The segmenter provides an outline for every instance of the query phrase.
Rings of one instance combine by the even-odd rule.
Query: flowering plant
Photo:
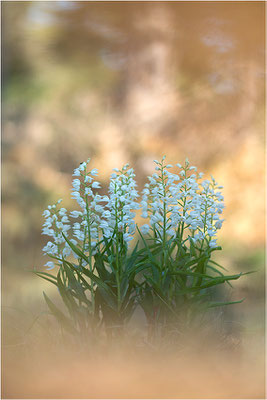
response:
[[[67,316],[44,294],[48,307],[65,329],[73,333],[78,332],[86,338],[89,331],[94,334],[104,325],[107,335],[112,336],[117,332],[121,332],[139,304],[142,308],[146,316],[150,339],[157,334],[163,335],[171,330],[180,329],[183,324],[188,324],[198,315],[213,307],[237,303],[243,301],[220,302],[214,301],[214,288],[218,285],[240,278],[241,274],[227,275],[223,273],[224,268],[211,259],[213,251],[222,249],[217,244],[216,236],[223,223],[221,216],[224,206],[221,188],[212,176],[210,180],[203,180],[203,175],[186,160],[184,166],[177,164],[178,169],[177,173],[169,172],[173,165],[165,164],[165,156],[160,162],[155,160],[156,172],[148,178],[139,204],[134,171],[127,163],[121,170],[115,168],[110,179],[108,195],[100,195],[97,190],[102,187],[96,179],[98,173],[96,169],[88,170],[89,159],[74,170],[72,188],[72,197],[79,204],[79,210],[72,211],[67,216],[67,209],[59,207],[61,200],[44,211],[45,222],[43,226],[43,233],[51,238],[43,249],[44,253],[52,259],[45,264],[48,270],[58,267],[57,275],[46,272],[36,272],[36,274],[56,285],[70,316]],[[138,209],[142,209],[142,217],[148,221],[139,228],[135,221],[136,213]],[[136,235],[138,238],[132,248],[129,243]]]

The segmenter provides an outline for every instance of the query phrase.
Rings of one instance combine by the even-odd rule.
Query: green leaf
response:
[[[215,277],[206,274],[194,272],[186,271],[178,270],[180,271],[170,272],[171,275],[182,275],[196,277],[210,278],[212,279]]]
[[[171,306],[168,303],[163,297],[160,293],[158,293],[157,289],[153,287],[153,289],[156,295],[161,301],[168,309],[173,314],[177,317],[178,317],[178,316]]]
[[[100,286],[98,286],[98,289],[102,297],[105,301],[108,306],[114,310],[117,311],[118,306],[117,303],[116,298],[113,292],[109,292],[104,289]]]
[[[210,259],[209,262],[221,268],[226,271],[229,271],[224,267],[222,266],[218,263]]]
[[[211,249],[209,249],[209,251],[210,253],[214,251],[221,250],[222,250],[222,247],[220,246],[216,246],[218,247],[215,247]]]
[[[189,237],[190,243],[190,255],[194,257],[197,257],[196,250],[194,244],[194,243],[191,237]]]
[[[67,291],[61,279],[60,275],[60,271],[59,270],[57,277],[57,285],[62,299],[68,309],[71,316],[72,317],[75,319],[75,312],[77,308],[77,305],[71,294]]]
[[[86,281],[82,275],[79,270],[80,266],[73,264],[65,260],[65,262],[70,268],[71,269],[75,272],[76,272],[79,277],[79,278],[83,283],[85,287],[85,290],[91,290],[91,288],[90,284]]]
[[[36,272],[34,271],[35,274],[40,277],[44,279],[57,286],[57,284],[56,280],[53,280],[47,277],[45,273],[40,272]],[[57,279],[54,276],[52,277],[55,279]]]
[[[52,279],[56,280],[56,276],[53,275],[45,272],[39,271],[33,271],[33,273],[41,275],[47,276]]]
[[[44,291],[43,293],[44,297],[47,304],[51,312],[62,325],[66,330],[73,334],[77,334],[78,333],[76,329],[74,327],[70,319],[63,314],[54,304],[48,297],[45,293]]]
[[[134,297],[132,297],[128,302],[126,307],[122,310],[122,314],[124,318],[125,318],[128,322],[131,317],[132,316],[136,306],[136,298]]]
[[[90,271],[83,267],[81,267],[83,273],[87,276],[94,282],[96,283],[99,289],[99,290],[103,297],[108,303],[112,308],[116,309],[117,305],[116,298],[115,294],[114,294],[108,285]]]
[[[129,281],[128,276],[126,273],[122,276],[121,283],[121,300],[123,301],[124,298],[129,287]]]
[[[186,268],[191,267],[196,264],[198,264],[204,261],[206,261],[204,260],[208,257],[205,255],[203,255],[197,258],[195,258],[185,263],[184,267]]]
[[[240,274],[228,276],[214,278],[210,281],[205,283],[197,288],[197,289],[201,289],[199,290],[210,287],[220,284],[221,284],[229,280],[234,280],[239,279],[242,274],[241,272]]]
[[[146,279],[146,281],[150,283],[153,290],[162,297],[164,297],[164,294],[161,289],[158,283],[156,282],[150,277],[146,275],[144,275]]]
[[[84,302],[84,303],[89,305],[91,303],[87,298],[85,294],[82,286],[79,281],[75,278],[73,270],[69,267],[66,261],[63,261],[63,266],[69,281],[69,285],[76,293],[79,300]]]
[[[134,257],[138,254],[137,250],[139,245],[139,240],[138,240],[130,256],[130,260],[133,256]]]
[[[218,274],[223,277],[224,276],[223,273],[214,267],[213,267],[210,265],[208,263],[206,267],[209,269],[210,269]],[[225,282],[231,287],[233,287],[231,283],[228,281]]]
[[[89,265],[89,261],[87,256],[76,246],[63,234],[65,233],[62,233],[63,236],[65,240],[73,251],[81,258],[84,259]]]
[[[134,270],[133,272],[132,270],[128,272],[130,273],[130,274],[134,272],[135,274],[135,276],[139,273],[149,268],[150,266],[150,264],[146,263],[148,264],[140,264],[142,265],[137,264],[135,269]]]
[[[107,271],[103,260],[103,256],[100,255],[102,254],[97,254],[93,257],[95,258],[95,263],[94,265],[100,278],[102,281],[106,281],[110,280],[111,276],[111,274]]]
[[[139,233],[141,237],[147,251],[147,253],[151,263],[153,264],[161,270],[161,268],[158,262],[157,263],[147,244],[138,227],[139,226],[136,226]]]
[[[241,303],[246,299],[244,298],[242,299],[237,301],[225,302],[213,302],[209,303],[208,308],[210,308],[222,306],[234,304]]]
[[[129,271],[134,271],[138,264],[136,262],[137,258],[138,260],[139,255],[137,251],[138,246],[139,242],[140,241],[138,241],[134,249],[131,254],[126,260],[126,272],[127,270],[129,274],[131,272]]]

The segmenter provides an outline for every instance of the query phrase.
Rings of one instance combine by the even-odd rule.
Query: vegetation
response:
[[[48,307],[64,329],[72,333],[78,333],[85,339],[96,334],[104,326],[108,338],[122,334],[127,323],[132,317],[137,306],[141,306],[145,314],[148,340],[172,335],[202,318],[207,309],[237,303],[243,301],[214,301],[214,287],[238,279],[242,274],[227,275],[223,272],[224,268],[212,259],[212,253],[217,250],[221,250],[216,241],[217,230],[221,228],[223,220],[221,216],[224,206],[221,188],[212,176],[210,180],[203,180],[203,173],[197,173],[197,169],[186,161],[184,166],[177,164],[179,173],[169,172],[174,166],[165,163],[165,156],[160,162],[155,159],[156,171],[150,178],[144,189],[141,204],[137,202],[138,195],[133,169],[127,164],[120,170],[115,168],[110,178],[109,195],[100,195],[95,191],[102,186],[95,179],[98,173],[97,169],[88,170],[89,159],[74,170],[72,196],[80,206],[80,210],[71,212],[70,217],[79,221],[71,224],[65,208],[59,208],[60,200],[43,212],[45,219],[43,234],[52,237],[43,250],[53,260],[45,263],[49,270],[59,267],[56,275],[46,272],[35,273],[56,286],[69,313],[68,317],[44,294]],[[145,224],[139,229],[135,222],[135,211],[142,207],[142,218],[149,219],[149,224]],[[128,244],[134,237],[136,232],[139,238],[131,250]]]

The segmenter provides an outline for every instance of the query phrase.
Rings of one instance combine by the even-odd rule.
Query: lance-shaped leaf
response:
[[[72,321],[61,312],[49,298],[45,293],[44,291],[43,293],[44,297],[47,304],[51,312],[56,318],[63,327],[68,331],[73,334],[77,334],[78,333],[74,326],[73,327]]]
[[[87,269],[81,266],[81,270],[83,274],[89,277],[92,281],[96,283],[99,289],[99,291],[110,307],[116,309],[117,307],[117,300],[115,295],[109,286],[98,277],[90,271]]]
[[[221,302],[211,302],[206,306],[209,308],[218,307],[228,305],[234,304],[241,303],[246,299],[244,298],[242,299],[237,301]]]
[[[62,233],[63,236],[65,240],[68,244],[75,254],[77,254],[80,258],[84,259],[88,264],[89,262],[88,257],[76,246],[63,234],[65,233]]]
[[[63,263],[63,267],[66,273],[68,279],[69,287],[76,293],[76,297],[82,302],[87,303],[85,304],[91,305],[91,303],[87,298],[84,292],[84,290],[80,282],[76,279],[74,275],[74,271],[69,267],[68,263],[64,260]]]
[[[44,272],[38,271],[33,271],[33,273],[42,278],[57,286],[57,284],[56,277],[50,274]]]

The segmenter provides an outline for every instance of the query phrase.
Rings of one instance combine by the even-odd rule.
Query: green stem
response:
[[[116,276],[117,290],[117,294],[118,314],[120,314],[121,302],[121,296],[120,277],[120,271],[119,252],[119,242],[118,219],[119,218],[118,213],[118,200],[116,197],[115,206],[115,217],[116,223],[115,227],[116,233]],[[114,191],[116,195],[116,185],[115,183],[115,187]]]
[[[164,171],[163,163],[162,162],[161,169],[161,178],[163,189],[163,232],[162,245],[163,249],[162,260],[163,273],[164,272],[163,282],[165,281],[166,273],[165,275],[166,265],[166,248],[165,250],[166,244],[166,188],[163,171]],[[162,275],[161,278],[162,280]]]
[[[85,197],[86,201],[86,205],[87,219],[88,239],[89,253],[89,268],[90,272],[93,272],[92,261],[92,252],[91,241],[90,222],[90,211],[89,209],[87,196]],[[90,286],[91,296],[92,308],[92,312],[94,315],[95,309],[95,304],[94,293],[93,282],[91,279]]]

